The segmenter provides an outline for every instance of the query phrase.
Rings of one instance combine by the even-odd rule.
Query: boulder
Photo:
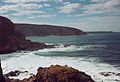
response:
[[[89,75],[88,75],[83,72],[81,72],[71,67],[66,66],[68,65],[64,66],[57,65],[53,65],[47,68],[43,68],[41,67],[39,68],[37,73],[35,82],[94,82]]]
[[[94,80],[92,80],[92,78],[88,75],[83,72],[77,70],[71,67],[66,66],[68,65],[64,66],[56,65],[52,65],[49,67],[44,67],[46,68],[40,67],[38,68],[37,73],[38,74],[34,75],[31,77],[27,79],[22,80],[14,79],[7,79],[6,82],[94,82]]]

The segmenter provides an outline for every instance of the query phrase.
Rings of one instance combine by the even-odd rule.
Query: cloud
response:
[[[44,7],[42,5],[34,4],[33,3],[27,4],[22,3],[22,4],[9,5],[5,5],[0,7],[0,10],[14,10],[18,11],[27,10],[32,10]]]
[[[64,6],[59,8],[60,11],[58,12],[63,13],[71,13],[75,11],[75,10],[80,8],[81,6],[81,4],[77,3],[71,3],[64,5]]]
[[[56,15],[54,14],[52,15],[48,14],[44,15],[46,14],[37,16],[38,17],[48,18],[51,17],[56,17]]]
[[[37,14],[35,15],[40,14],[38,15],[42,14],[46,14],[46,12],[40,11],[35,11],[37,10],[33,11],[31,11],[27,10],[29,11],[25,11],[23,12],[19,11],[10,15],[15,16],[23,16],[28,15],[26,16],[31,15]]]
[[[2,14],[7,12],[10,14],[8,15],[17,16],[21,16],[28,15],[41,14],[46,14],[46,12],[39,10],[44,7],[44,6],[40,4],[31,3],[27,4],[29,3],[20,3],[18,4],[14,4],[13,6],[13,4],[1,6],[0,8],[0,12],[2,12]],[[10,11],[14,11],[11,13],[9,13]],[[47,6],[49,5],[44,5]]]
[[[119,7],[120,9],[120,0],[93,0],[91,1],[96,3],[95,4],[91,4],[83,6],[83,7],[86,11],[83,12],[86,14],[92,14],[101,12],[102,13],[111,13],[120,12]]]
[[[36,2],[42,2],[51,1],[53,0],[4,0],[4,2],[11,3],[23,3]]]
[[[7,12],[8,11],[6,11],[2,9],[0,9],[0,14],[3,14]]]
[[[41,4],[35,3],[31,3],[34,2],[41,2],[54,1],[52,0],[4,0],[3,2],[9,3],[10,4],[5,4],[1,6],[0,7],[0,14],[4,14],[5,13],[9,15],[9,16],[13,15],[11,16],[25,16],[29,15],[40,14],[41,15],[42,14],[46,14],[47,12],[40,10],[43,8],[50,7],[51,5],[47,3],[39,3]]]
[[[111,1],[109,0],[91,0],[91,2],[100,3],[105,3],[107,1]]]
[[[96,16],[94,17],[90,18],[92,17],[87,17],[83,19],[79,19],[77,20],[76,18],[76,21],[68,22],[69,23],[64,22],[66,23],[62,25],[72,26],[75,27],[84,31],[120,31],[120,17],[116,17],[112,16],[100,17]]]
[[[63,3],[65,1],[63,0],[55,0],[55,2],[59,2]]]
[[[48,4],[46,4],[45,2],[44,7],[50,7],[52,5]]]
[[[70,4],[70,2],[69,1],[61,0],[55,0],[55,2],[60,3],[66,5],[66,4]]]

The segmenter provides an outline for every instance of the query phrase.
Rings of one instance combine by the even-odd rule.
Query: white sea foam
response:
[[[74,45],[66,46],[66,47],[63,45],[56,45],[55,48],[42,49],[40,50],[34,51],[31,53],[38,53],[51,52],[64,52],[62,51],[66,52],[70,52],[79,50],[83,50],[85,49],[79,46]]]
[[[96,49],[97,46],[97,48],[104,47],[106,46],[104,45],[88,45],[80,46],[74,45],[70,45],[64,46],[66,45],[58,44],[60,45],[56,45],[55,48],[43,49],[35,51],[35,53],[38,52],[36,53],[43,52],[56,52],[54,51],[60,52],[64,52],[62,51],[69,52],[81,50],[92,50]]]
[[[63,57],[57,56],[59,57],[51,56],[53,57],[47,56],[43,56],[35,55],[35,53],[39,53],[44,54],[43,52],[60,51],[70,51],[83,50],[87,48],[88,50],[88,45],[87,47],[83,46],[82,45],[82,49],[80,46],[70,45],[72,46],[68,46],[66,47],[62,46],[50,49],[46,49],[30,52],[20,52],[20,53],[18,52],[13,54],[14,57],[9,58],[5,60],[2,60],[2,65],[4,74],[8,73],[8,72],[16,70],[25,71],[29,71],[29,73],[37,74],[35,73],[38,71],[36,71],[38,67],[44,67],[48,66],[47,67],[54,64],[55,66],[55,64],[66,65],[73,67],[81,71],[83,71],[88,74],[92,76],[93,79],[97,82],[119,82],[117,81],[115,80],[119,80],[120,82],[120,78],[119,76],[115,76],[113,75],[105,77],[99,74],[101,72],[111,72],[120,73],[119,69],[116,68],[111,65],[104,63],[100,63],[99,60],[101,59],[97,58],[80,57]],[[29,75],[24,74],[22,75],[21,75],[17,77],[13,77],[13,78],[22,79],[26,76],[26,79]]]

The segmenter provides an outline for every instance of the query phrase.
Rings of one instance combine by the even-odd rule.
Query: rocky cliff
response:
[[[13,22],[7,18],[5,17],[0,16],[0,54],[3,54],[17,51],[18,50],[35,50],[40,49],[53,47],[53,45],[47,45],[43,43],[31,42],[30,40],[26,40],[24,35],[20,32],[16,30],[15,31],[15,26]]]
[[[69,35],[85,35],[86,33],[78,29],[69,27],[60,26],[46,25],[42,25],[28,24],[15,24],[16,29],[15,27],[16,30],[21,32],[22,33],[26,36],[41,36],[56,35],[60,36]]]

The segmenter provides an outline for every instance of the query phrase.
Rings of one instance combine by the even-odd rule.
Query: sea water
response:
[[[29,39],[33,41],[34,42],[42,42],[48,44],[53,44],[57,46],[55,48],[47,49],[43,49],[35,51],[20,51],[13,53],[12,53],[5,55],[0,55],[0,56],[2,60],[2,66],[4,74],[14,70],[27,71],[30,73],[36,74],[37,72],[37,68],[40,67],[47,67],[51,65],[57,65],[55,64],[63,65],[67,65],[69,66],[77,69],[84,72],[89,75],[97,82],[120,82],[120,77],[119,75],[111,74],[109,76],[105,76],[100,74],[102,72],[113,72],[117,74],[120,73],[120,33],[88,33],[88,35],[84,35],[78,36],[79,35],[65,36],[39,36],[41,37],[35,36],[27,37],[27,39]],[[27,79],[27,75],[28,77],[30,76],[26,74],[18,77],[16,78],[19,79],[24,79],[25,75]]]

